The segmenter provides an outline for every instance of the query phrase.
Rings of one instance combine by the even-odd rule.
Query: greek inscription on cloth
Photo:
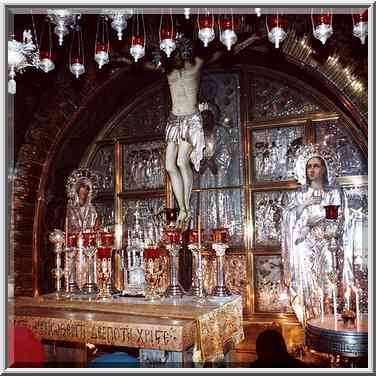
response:
[[[180,347],[182,340],[178,334],[183,335],[173,327],[167,327],[165,329],[143,325],[136,326],[117,323],[105,323],[101,324],[76,320],[56,319],[36,317],[23,317],[17,316],[14,321],[17,325],[29,327],[33,333],[41,338],[79,342],[87,341],[97,343],[113,345],[119,345],[124,344],[137,347],[154,348]]]

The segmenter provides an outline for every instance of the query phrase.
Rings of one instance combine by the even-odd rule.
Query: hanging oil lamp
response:
[[[176,35],[175,33],[172,13],[170,10],[170,17],[166,16],[168,15],[161,14],[160,23],[159,35],[160,39],[160,49],[165,52],[168,59],[171,55],[171,54],[176,48],[176,44],[175,39]]]
[[[221,19],[219,21],[220,41],[226,46],[228,51],[230,51],[232,46],[237,42],[237,36],[234,30],[234,20],[233,15],[229,16],[225,16]]]
[[[134,21],[132,27],[132,34],[130,52],[136,63],[140,59],[145,55],[145,42],[146,44],[145,32],[144,19],[143,14],[136,13]],[[141,16],[141,21],[140,19]]]
[[[55,68],[53,52],[52,51],[52,32],[51,23],[48,18],[44,22],[41,34],[40,41],[40,47],[39,68],[41,69],[46,73],[50,72]],[[47,24],[48,32],[46,37],[45,28]]]
[[[95,47],[94,59],[97,63],[100,70],[103,66],[109,62],[109,51],[110,47],[109,38],[108,24],[108,20],[106,16],[100,15],[99,17],[98,15],[97,28]]]
[[[47,15],[51,22],[55,24],[54,32],[58,37],[59,45],[62,46],[64,37],[69,33],[69,28],[75,23],[76,16],[80,17],[80,14],[76,13],[69,9],[47,9]]]
[[[73,32],[71,45],[69,57],[70,65],[70,70],[73,75],[77,78],[85,72],[84,57],[84,52],[82,34],[81,28],[79,25],[75,25]]]
[[[102,12],[103,14],[108,16],[112,21],[111,26],[117,33],[118,40],[122,40],[123,32],[126,28],[128,23],[127,24],[127,20],[131,18],[133,14],[133,9],[121,8],[123,9],[104,9]]]
[[[274,43],[276,49],[277,48],[278,49],[281,42],[285,39],[287,35],[286,28],[287,23],[285,19],[278,14],[274,15],[268,16],[266,18],[266,26],[268,34],[268,38],[270,42]]]
[[[187,20],[190,18],[190,8],[184,8],[184,13],[186,21]]]
[[[314,14],[312,13],[311,17],[312,21],[313,33],[314,37],[322,42],[322,44],[325,44],[328,38],[333,34],[332,21],[333,16],[331,11],[323,12],[322,8],[320,14]]]
[[[199,31],[198,33],[198,37],[203,43],[205,48],[206,47],[207,47],[210,42],[214,40],[215,36],[214,27],[214,14],[210,15],[210,13],[207,9],[204,15],[202,15],[198,14],[198,18],[197,19]]]
[[[368,34],[368,10],[363,11],[365,12],[360,13],[356,13],[352,14],[353,26],[353,35],[358,38],[360,39],[362,44],[365,44],[365,41]]]

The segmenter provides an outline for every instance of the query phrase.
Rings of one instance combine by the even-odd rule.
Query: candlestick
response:
[[[360,315],[359,298],[359,292],[355,285],[353,285],[352,288],[355,294],[356,304],[356,317],[357,329],[359,332],[360,324]]]
[[[320,301],[321,318],[321,322],[325,321],[324,320],[324,298],[323,289],[319,287]]]
[[[65,248],[69,247],[68,246],[68,216],[66,216],[65,223]]]
[[[201,249],[201,218],[200,213],[197,218],[198,224],[198,248]]]
[[[345,300],[345,305],[348,310],[350,309],[350,295],[351,291],[349,286],[346,287]]]
[[[335,284],[333,287],[333,306],[334,312],[335,330],[337,330],[337,304],[336,297]]]

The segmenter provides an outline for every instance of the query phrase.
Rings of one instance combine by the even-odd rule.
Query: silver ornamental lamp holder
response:
[[[204,269],[203,271],[201,248],[198,244],[194,243],[187,246],[192,253],[192,281],[191,288],[189,294],[191,295],[201,303],[205,302],[205,299],[207,295],[204,286]]]
[[[56,25],[54,29],[54,33],[58,36],[59,46],[62,46],[64,37],[69,33],[69,28],[75,23],[76,17],[80,18],[80,13],[73,12],[73,9],[64,9],[61,8],[57,9],[47,9],[47,16],[52,23]]]
[[[228,238],[228,233],[227,229],[215,229],[212,231],[213,243],[212,247],[216,254],[216,264],[217,268],[216,273],[216,286],[214,287],[212,295],[214,296],[223,297],[231,295],[231,294],[226,287],[225,282],[225,271],[224,267],[225,259],[225,253],[228,246],[227,242]]]
[[[223,297],[231,295],[227,289],[225,285],[225,272],[224,268],[225,252],[229,245],[221,243],[214,243],[212,246],[216,254],[216,264],[217,268],[216,275],[216,285],[213,291],[213,296]]]
[[[64,274],[64,272],[61,266],[61,255],[63,251],[63,245],[65,241],[65,234],[62,230],[55,229],[50,233],[49,238],[50,242],[54,245],[54,250],[56,257],[56,267],[51,271],[53,275],[56,280],[56,297],[61,299],[62,295],[62,287],[61,280]]]
[[[201,231],[201,218],[199,214],[197,219],[198,225],[198,230],[189,230],[189,241],[188,248],[192,253],[192,277],[191,288],[189,294],[203,301],[206,296],[206,293],[204,289],[203,280],[204,273],[202,264],[202,260]]]
[[[16,84],[15,77],[17,72],[22,72],[28,67],[33,67],[38,68],[40,60],[39,51],[36,45],[34,44],[31,32],[30,30],[25,30],[23,33],[23,40],[21,43],[14,38],[14,34],[8,42],[8,74],[9,78],[8,85],[8,93],[14,95],[16,92]]]
[[[337,243],[343,232],[343,228],[341,220],[338,217],[338,213],[339,205],[324,205],[325,213],[325,228],[324,237],[328,242],[328,247],[332,254],[332,266],[334,271],[337,271],[338,265],[338,252],[339,248]]]
[[[181,249],[181,233],[178,229],[172,229],[174,230],[169,229],[166,234],[168,239],[168,243],[166,247],[170,255],[170,284],[166,291],[166,297],[181,297],[185,294],[179,282],[179,256]]]
[[[95,256],[97,251],[97,247],[90,245],[92,246],[89,246],[84,249],[84,253],[87,258],[87,262],[88,270],[86,276],[86,281],[82,289],[86,294],[95,294],[98,292],[98,288],[96,283],[95,280]]]
[[[122,40],[123,34],[123,29],[124,31],[127,27],[127,20],[131,18],[133,14],[133,9],[129,8],[123,8],[119,9],[104,9],[102,12],[103,15],[107,15],[111,20],[111,26],[117,33],[118,40]]]

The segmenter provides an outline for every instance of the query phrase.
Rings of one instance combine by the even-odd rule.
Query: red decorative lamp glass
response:
[[[159,251],[157,247],[149,247],[144,249],[144,258],[146,259],[150,259],[154,260],[159,257]]]
[[[135,61],[136,62],[145,55],[145,40],[143,36],[139,35],[136,35],[132,37],[131,42],[130,54],[132,55]]]
[[[68,237],[68,246],[71,247],[77,247],[78,238],[78,234],[70,234]]]
[[[210,42],[215,39],[214,24],[214,17],[212,14],[211,16],[209,12],[204,13],[206,14],[201,15],[199,14],[197,19],[199,31],[198,34],[199,39],[203,42],[205,48],[206,47],[207,47]]]
[[[312,21],[313,33],[314,37],[322,42],[322,44],[325,44],[327,39],[333,34],[332,21],[332,19],[333,15],[331,11],[325,11],[321,10],[320,14],[312,14],[312,18],[311,16]]]
[[[182,236],[180,231],[178,230],[172,230],[174,229],[166,231],[166,240],[171,244],[180,244],[182,240]]]
[[[114,234],[109,232],[102,232],[101,235],[101,242],[102,246],[108,247],[112,247],[114,243]]]
[[[171,12],[170,15],[161,14],[160,25],[159,35],[160,39],[160,49],[166,53],[167,57],[170,57],[172,52],[176,49],[176,45],[175,40],[176,36],[176,32],[174,28],[174,24],[172,14]]]
[[[365,44],[365,42],[368,32],[368,10],[364,10],[366,11],[360,13],[356,13],[352,15],[353,23],[353,35],[359,38],[360,39],[362,44]]]
[[[166,208],[165,211],[166,221],[166,225],[169,227],[174,227],[176,222],[178,213],[178,209],[174,208]]]
[[[271,15],[266,17],[266,26],[268,33],[268,37],[269,41],[273,43],[275,46],[275,48],[279,48],[280,43],[285,39],[287,35],[286,31],[288,23],[287,23],[286,19],[277,14],[278,15]]]
[[[198,242],[198,231],[196,230],[189,230],[189,241],[188,239],[189,244],[197,244]]]
[[[213,229],[211,234],[213,243],[220,244],[227,244],[229,241],[229,236],[228,229],[226,228],[216,228],[218,229]]]
[[[220,41],[226,46],[228,51],[230,51],[233,44],[234,45],[237,41],[237,36],[234,30],[234,20],[232,16],[230,17],[226,17],[222,19],[219,23],[220,27]]]
[[[325,211],[325,215],[326,219],[333,220],[337,220],[338,218],[338,213],[339,205],[326,205],[325,207],[324,205]]]
[[[73,31],[70,52],[69,56],[70,66],[70,70],[72,74],[74,74],[76,78],[85,73],[84,56],[83,44],[82,33],[81,29],[77,24]]]
[[[106,247],[102,246],[97,248],[97,258],[102,259],[107,259],[111,257],[112,253],[112,248],[110,247]]]

